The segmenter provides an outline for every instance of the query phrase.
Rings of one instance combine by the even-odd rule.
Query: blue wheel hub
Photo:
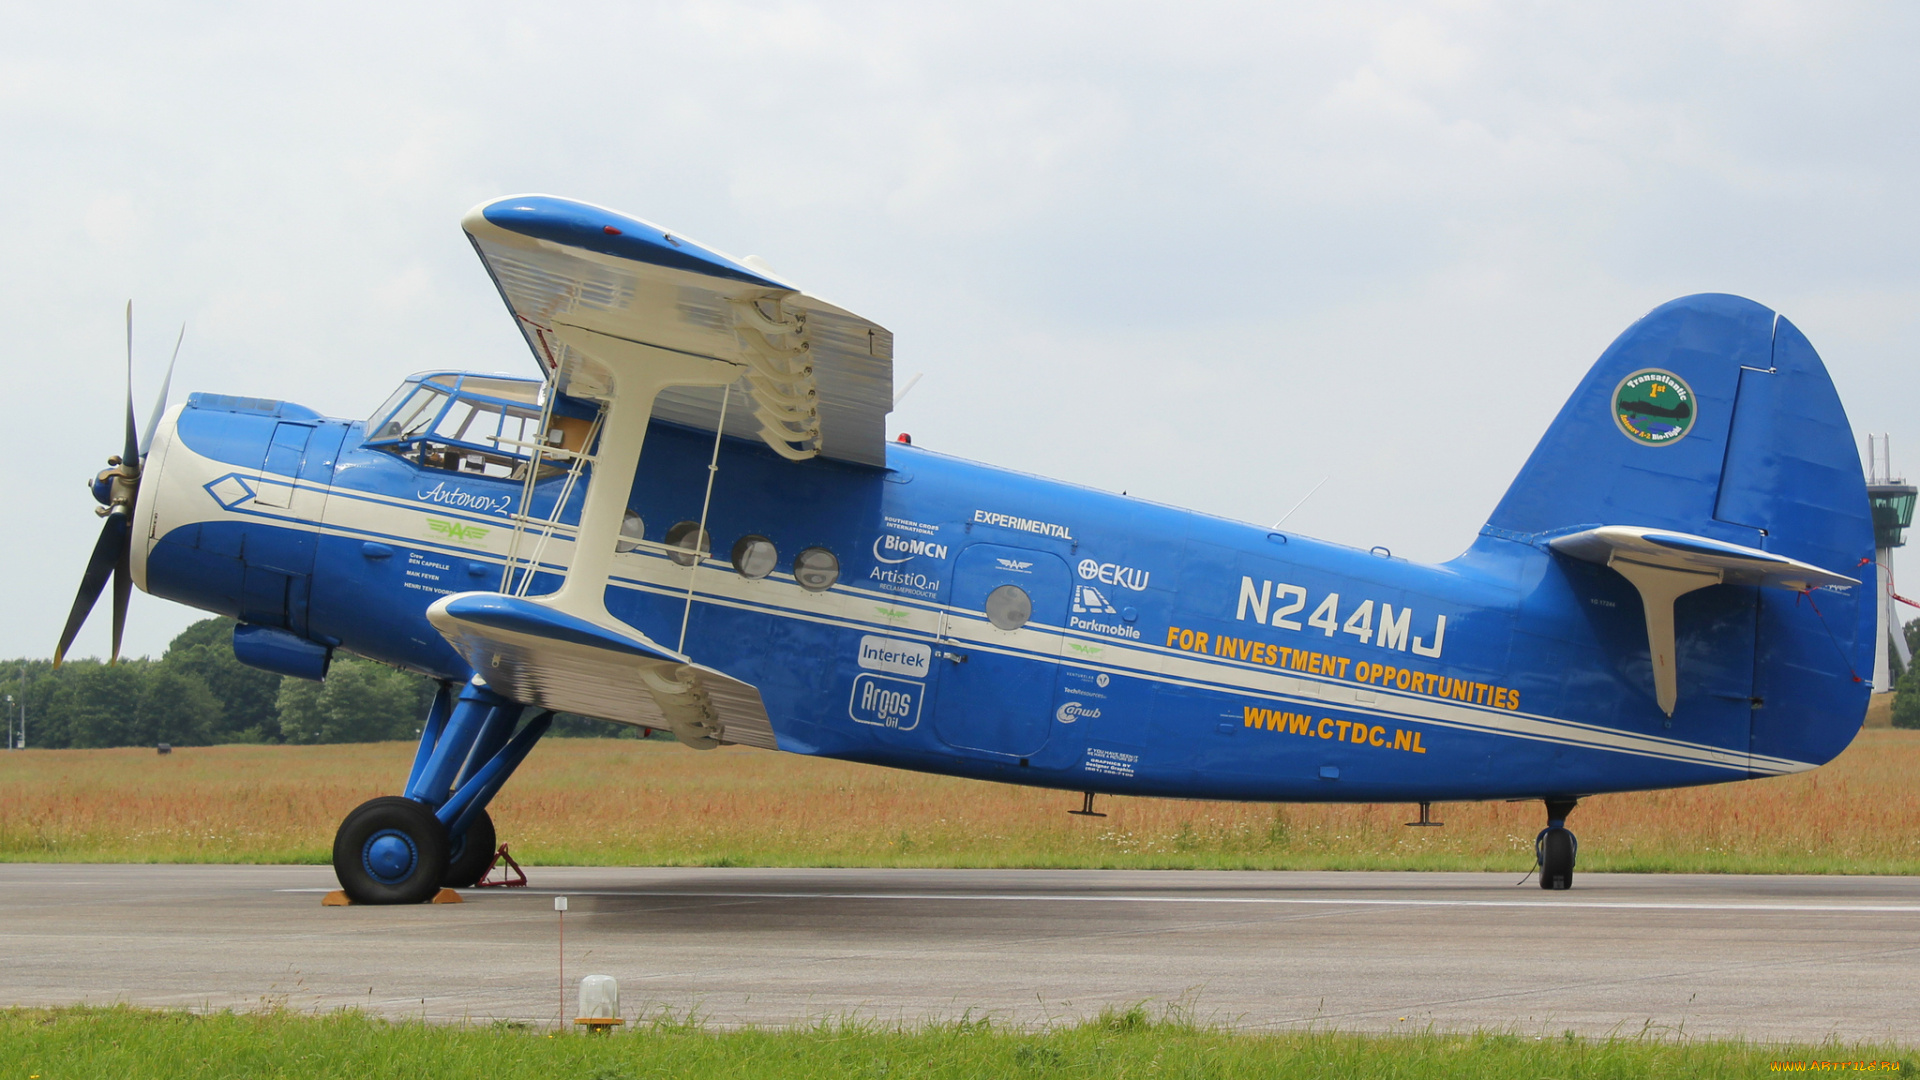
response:
[[[363,846],[362,855],[363,864],[369,875],[384,884],[393,885],[406,880],[413,872],[419,861],[418,848],[412,838],[400,830],[384,829],[370,836]]]

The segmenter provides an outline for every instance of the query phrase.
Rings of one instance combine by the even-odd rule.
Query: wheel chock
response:
[[[455,904],[464,903],[464,899],[454,889],[442,887],[428,903],[435,904]],[[351,906],[353,903],[344,890],[334,890],[323,897],[322,906]]]
[[[501,843],[495,853],[493,859],[479,881],[474,884],[473,888],[510,887],[524,887],[528,885],[528,878],[521,866],[510,856],[508,844]],[[500,880],[492,880],[492,874],[498,868],[503,876]]]

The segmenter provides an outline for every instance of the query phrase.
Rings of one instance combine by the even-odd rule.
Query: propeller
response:
[[[184,333],[184,323],[176,342],[159,396],[142,436],[136,427],[132,388],[132,301],[126,307],[127,361],[127,388],[123,451],[107,460],[108,467],[88,482],[96,500],[102,504],[95,512],[105,519],[56,649],[52,665],[57,669],[110,579],[113,585],[112,660],[118,661],[132,586],[130,559],[133,514],[143,464],[165,409],[171,379]]]

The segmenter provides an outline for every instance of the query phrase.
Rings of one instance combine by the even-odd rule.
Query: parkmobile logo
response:
[[[1096,580],[1104,584],[1122,587],[1132,591],[1144,591],[1147,587],[1150,574],[1144,570],[1107,563],[1101,563],[1089,558],[1079,562],[1077,566],[1079,576],[1087,580]]]
[[[1088,706],[1076,701],[1068,701],[1060,706],[1056,713],[1056,719],[1063,723],[1072,723],[1079,718],[1099,719],[1101,715],[1100,709]]]
[[[889,564],[904,563],[917,556],[924,556],[943,560],[947,558],[949,550],[947,545],[927,541],[922,539],[901,537],[893,534],[884,534],[876,538],[873,548],[873,555],[877,561]],[[900,556],[891,557],[882,551]]]

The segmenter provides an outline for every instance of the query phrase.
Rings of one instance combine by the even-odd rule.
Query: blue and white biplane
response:
[[[1876,614],[1858,580],[1874,554],[1868,499],[1848,422],[1821,360],[1797,327],[1764,306],[1730,295],[1690,295],[1646,313],[1600,355],[1465,553],[1433,567],[970,462],[885,438],[894,395],[891,333],[772,274],[635,218],[561,198],[524,195],[476,207],[463,226],[538,364],[539,379],[435,371],[412,376],[365,420],[328,418],[289,402],[200,393],[154,417],[141,439],[129,403],[126,446],[94,484],[107,520],[59,646],[62,654],[111,579],[116,655],[130,587],[238,619],[235,654],[268,671],[320,680],[340,650],[430,676],[441,684],[401,794],[360,805],[338,827],[333,866],[355,902],[414,903],[483,875],[497,843],[487,807],[560,710],[663,731],[694,749],[733,744],[1085,793],[1230,800],[1409,802],[1542,800],[1547,824],[1536,844],[1543,887],[1569,887],[1577,848],[1566,817],[1588,795],[1722,782],[1814,769],[1848,745],[1865,715]]]

